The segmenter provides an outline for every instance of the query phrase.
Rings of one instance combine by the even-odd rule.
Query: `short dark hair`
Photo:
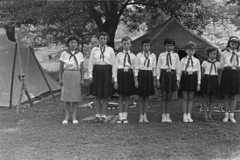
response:
[[[107,32],[101,31],[103,32],[100,32],[97,36],[98,41],[100,37],[101,36],[107,37],[107,42],[109,42],[110,38]]]
[[[170,38],[168,38],[164,40],[164,46],[167,44],[173,44],[173,46],[175,46],[175,42],[174,39]]]
[[[80,43],[78,36],[76,35],[71,35],[67,38],[66,43],[66,44],[69,48],[69,42],[73,40],[76,40],[77,42],[78,47]]]
[[[210,53],[214,51],[217,51],[217,58],[220,54],[218,48],[214,47],[207,49],[207,55],[209,56]]]
[[[227,48],[231,47],[230,46],[230,42],[237,43],[238,43],[237,50],[239,50],[240,41],[238,37],[236,36],[231,36],[228,41],[227,44]]]
[[[196,43],[195,43],[191,41],[190,41],[186,44],[185,48],[186,50],[189,49],[197,49],[197,47]]]
[[[146,38],[142,40],[141,45],[143,46],[144,43],[150,43],[151,41],[151,39],[147,38]]]
[[[132,39],[128,36],[124,37],[123,37],[121,41],[121,42],[130,40],[130,43],[132,43]]]

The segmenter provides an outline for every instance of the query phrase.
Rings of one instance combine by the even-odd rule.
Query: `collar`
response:
[[[216,62],[216,59],[212,61],[210,58],[208,60],[211,62]]]
[[[151,54],[150,50],[148,53],[146,53],[143,51],[142,53],[149,56]]]
[[[186,58],[189,59],[190,58],[187,54]],[[194,59],[194,56],[190,57],[193,59]]]
[[[236,54],[237,50],[233,50],[231,49],[228,47],[229,52],[233,53],[232,52],[234,51]]]
[[[101,48],[99,47],[103,47],[107,48],[107,45],[102,46],[100,45],[97,47]]]
[[[123,50],[124,55],[127,51],[130,55],[131,51],[130,50],[128,51]]]
[[[169,51],[165,51],[166,54],[170,53],[171,55],[173,52],[174,51],[167,52]]]

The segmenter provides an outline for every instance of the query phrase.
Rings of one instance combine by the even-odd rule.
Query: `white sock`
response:
[[[142,115],[144,116],[142,117],[147,118],[147,115],[145,114]]]
[[[123,118],[123,113],[121,113],[123,112],[119,113],[119,119],[122,120]]]
[[[123,119],[127,119],[128,114],[129,113],[125,112],[124,111],[123,116],[124,114]]]
[[[95,114],[97,115],[95,116],[100,118],[101,117],[100,114]]]
[[[102,118],[106,118],[106,115],[102,115]]]

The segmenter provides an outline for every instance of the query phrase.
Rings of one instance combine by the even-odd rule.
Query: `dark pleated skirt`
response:
[[[240,74],[240,71],[236,69],[224,68],[222,75],[221,80],[220,88],[223,93],[231,95],[235,95],[240,93],[240,81],[239,83],[240,77],[239,78]]]
[[[93,70],[93,82],[94,83],[90,84],[90,94],[97,97],[110,97],[114,93],[113,89],[112,76],[112,66],[110,65],[94,65]]]
[[[180,83],[180,88],[182,91],[186,91],[195,92],[197,91],[198,80],[198,76],[197,72],[193,72],[192,74],[188,74],[187,72],[182,72]]]
[[[155,92],[154,87],[153,79],[153,75],[152,71],[146,70],[140,70],[138,74],[138,79],[139,85],[137,89],[136,90],[137,95],[144,97],[149,97],[150,95],[154,95]]]
[[[117,75],[118,87],[117,92],[119,95],[128,96],[135,94],[135,93],[134,76],[133,71],[132,69],[127,71],[126,73],[123,69],[118,69]]]
[[[210,75],[204,74],[204,75],[201,82],[201,89],[203,94],[210,96],[218,96],[220,92],[220,86],[218,80],[218,75]]]
[[[166,69],[161,69],[160,83],[161,85],[161,91],[172,92],[177,90],[178,88],[177,84],[177,80],[176,71],[174,70],[172,70],[169,72],[168,73]]]

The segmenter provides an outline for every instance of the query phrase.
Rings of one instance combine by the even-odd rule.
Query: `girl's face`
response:
[[[193,49],[189,48],[186,50],[185,51],[189,57],[191,57],[195,54],[196,50],[195,48],[191,48]]]
[[[143,50],[146,54],[147,53],[150,51],[150,43],[143,43]]]
[[[123,48],[125,51],[129,51],[131,46],[131,41],[129,40],[125,41],[122,42]]]
[[[238,43],[232,42],[230,42],[229,47],[230,45],[230,49],[234,50],[237,49]]]
[[[164,46],[166,51],[169,52],[173,51],[174,47],[174,45],[172,44],[167,44]]]
[[[213,51],[209,53],[209,57],[211,60],[215,60],[217,56],[217,50]]]
[[[69,42],[69,46],[70,50],[75,50],[78,46],[78,42],[74,39],[70,41]]]
[[[99,44],[102,46],[106,45],[108,39],[107,36],[105,36],[101,35],[99,38]]]

